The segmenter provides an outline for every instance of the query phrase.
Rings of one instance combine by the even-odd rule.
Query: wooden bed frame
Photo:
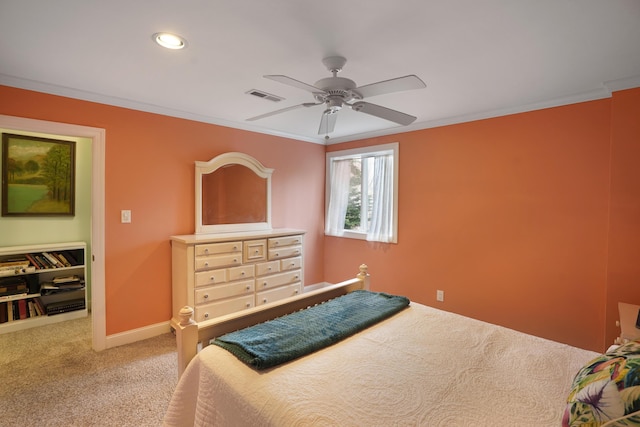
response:
[[[178,376],[180,377],[189,363],[196,356],[200,343],[203,348],[208,345],[209,341],[218,336],[281,316],[314,305],[359,289],[369,289],[370,282],[367,265],[362,264],[356,277],[342,282],[278,301],[198,323],[193,320],[194,308],[187,306],[182,308],[171,321],[171,325],[176,335],[178,356]]]

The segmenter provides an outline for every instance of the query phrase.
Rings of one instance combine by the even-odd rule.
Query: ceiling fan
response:
[[[338,112],[345,106],[353,110],[391,121],[403,125],[408,125],[415,121],[416,117],[378,105],[362,101],[365,98],[389,93],[422,88],[426,87],[425,83],[415,75],[409,75],[366,85],[358,87],[353,80],[337,76],[346,63],[346,58],[339,56],[330,56],[321,61],[334,76],[320,79],[313,86],[284,75],[267,75],[263,77],[291,86],[311,92],[316,102],[305,103],[277,110],[247,119],[249,121],[257,120],[302,107],[326,106],[321,118],[318,134],[328,134],[334,131]]]

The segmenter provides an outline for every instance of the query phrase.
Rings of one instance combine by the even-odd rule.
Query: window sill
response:
[[[354,239],[367,241],[367,235],[366,233],[350,231],[345,231],[341,234],[331,234],[325,233],[325,236]],[[376,243],[397,244],[397,240],[393,239],[391,242],[373,241],[372,242]]]

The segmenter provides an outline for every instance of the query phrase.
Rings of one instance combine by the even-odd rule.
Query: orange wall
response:
[[[640,304],[640,88],[615,93],[613,99],[612,120],[611,195],[608,277],[607,286],[606,336],[608,341],[620,332],[615,323],[618,317],[618,301],[636,304]]]
[[[400,151],[399,202],[399,240],[397,246],[326,237],[325,246],[326,279],[333,282],[353,272],[354,266],[364,262],[370,265],[373,289],[405,294],[415,301],[551,339],[590,349],[604,349],[605,286],[606,282],[611,100],[608,99],[330,146],[328,151],[398,141]],[[445,290],[445,302],[436,302],[436,289]]]
[[[170,313],[170,250],[168,235],[194,232],[193,160],[207,160],[225,151],[243,151],[276,170],[273,176],[273,226],[306,229],[305,282],[339,281],[354,274],[354,268],[364,261],[371,266],[373,289],[404,294],[419,302],[555,340],[600,351],[619,333],[615,326],[617,300],[640,304],[640,269],[637,259],[640,239],[640,169],[636,166],[640,153],[640,89],[614,93],[613,98],[497,118],[328,146],[327,151],[400,141],[399,244],[387,245],[323,236],[324,184],[324,146],[0,86],[0,114],[106,128],[106,262],[107,334],[111,334],[168,320]],[[133,224],[119,224],[120,209],[133,209]],[[436,288],[445,291],[445,303],[435,302]]]
[[[107,335],[166,321],[171,317],[171,269],[169,236],[175,234],[189,234],[194,232],[194,160],[206,161],[224,152],[239,151],[252,155],[267,167],[275,169],[272,179],[272,226],[305,229],[305,282],[310,283],[323,282],[324,146],[191,121],[12,88],[0,86],[0,114],[82,125],[106,129],[106,239],[105,244],[106,292],[106,317]],[[132,209],[133,223],[120,224],[120,209]]]

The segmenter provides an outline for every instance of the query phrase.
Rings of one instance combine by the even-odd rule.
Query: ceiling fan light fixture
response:
[[[182,37],[178,35],[170,33],[164,32],[160,32],[153,34],[152,39],[159,45],[168,49],[177,50],[185,48],[187,45],[187,41]]]

